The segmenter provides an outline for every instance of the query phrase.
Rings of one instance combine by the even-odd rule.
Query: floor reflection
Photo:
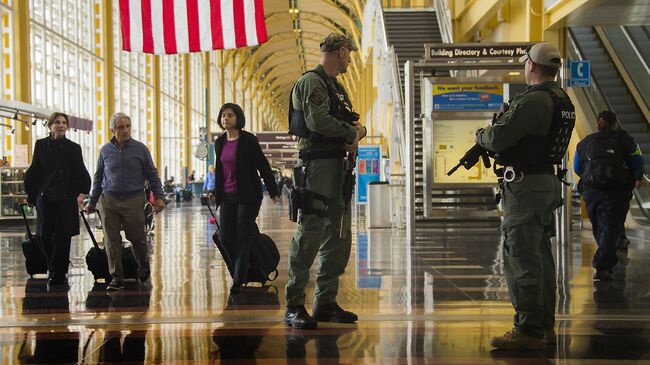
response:
[[[574,232],[571,244],[555,248],[558,264],[558,344],[537,352],[491,352],[489,338],[510,328],[513,312],[503,278],[500,231],[494,227],[435,227],[418,231],[416,243],[407,246],[403,230],[355,228],[351,259],[340,283],[338,304],[361,315],[357,325],[320,324],[316,331],[302,331],[284,327],[282,321],[287,270],[286,254],[296,225],[286,220],[286,205],[263,204],[258,225],[277,242],[281,257],[278,280],[263,286],[244,287],[237,295],[227,292],[232,281],[210,237],[215,228],[209,223],[207,211],[198,205],[182,204],[168,207],[157,219],[152,242],[152,285],[142,286],[135,281],[127,281],[125,291],[107,294],[106,284],[94,282],[83,260],[91,244],[83,233],[73,241],[69,286],[49,287],[44,279],[27,279],[19,243],[23,236],[19,228],[0,231],[0,280],[4,290],[0,292],[0,353],[4,363],[209,363],[213,362],[276,363],[373,363],[536,364],[558,363],[585,364],[650,360],[650,301],[641,298],[650,291],[650,235],[630,234],[632,245],[627,253],[621,253],[613,282],[593,283],[591,261],[596,246],[589,230]],[[305,306],[312,311],[315,264]]]

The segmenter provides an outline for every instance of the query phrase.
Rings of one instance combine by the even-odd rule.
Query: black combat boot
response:
[[[300,329],[315,329],[317,326],[317,321],[310,316],[303,305],[297,305],[293,306],[287,306],[285,314],[284,321],[285,325],[295,328]]]
[[[347,323],[352,323],[358,321],[358,316],[352,312],[343,310],[337,303],[331,303],[322,305],[316,304],[314,308],[313,316],[317,321],[324,322]]]

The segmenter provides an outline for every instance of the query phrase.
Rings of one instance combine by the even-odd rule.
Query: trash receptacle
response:
[[[384,181],[376,181],[368,183],[368,189],[366,219],[368,228],[391,228],[390,191],[390,187],[388,182]]]

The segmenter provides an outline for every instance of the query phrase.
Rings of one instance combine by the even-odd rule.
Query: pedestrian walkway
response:
[[[94,284],[83,259],[91,244],[86,233],[73,239],[69,289],[48,288],[45,279],[27,279],[20,244],[22,233],[3,227],[0,236],[0,363],[99,363],[142,362],[207,363],[238,359],[232,363],[282,363],[347,363],[383,364],[402,363],[487,364],[534,364],[549,363],[583,364],[636,363],[641,359],[650,363],[650,304],[640,298],[650,290],[650,238],[644,238],[644,232],[630,232],[631,244],[628,254],[623,253],[613,282],[592,283],[591,260],[596,247],[590,231],[575,232],[570,247],[559,250],[558,344],[540,352],[493,352],[488,340],[510,329],[513,313],[502,272],[498,230],[480,232],[438,228],[419,234],[416,246],[406,246],[404,231],[392,229],[356,230],[351,258],[340,286],[339,305],[360,315],[357,325],[321,323],[316,331],[286,329],[282,323],[287,272],[286,256],[295,227],[287,218],[285,202],[275,206],[265,199],[258,222],[261,230],[276,240],[282,257],[279,278],[266,288],[246,288],[234,296],[227,293],[231,283],[227,270],[210,238],[215,226],[209,224],[207,210],[197,205],[170,205],[157,219],[152,248],[152,286],[142,288],[136,281],[126,283],[126,290],[108,295],[103,284]],[[308,311],[313,303],[313,280],[308,291]]]

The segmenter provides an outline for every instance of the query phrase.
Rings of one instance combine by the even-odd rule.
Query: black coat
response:
[[[79,225],[77,197],[81,193],[88,194],[91,186],[91,178],[83,162],[81,147],[77,144],[65,138],[63,140],[53,141],[48,137],[36,141],[32,162],[25,175],[24,183],[30,205],[35,205],[38,213],[37,228],[37,235],[44,235],[45,217],[50,216],[54,212],[46,212],[42,194],[47,189],[58,170],[62,170],[61,176],[64,189],[62,201],[57,212],[63,216],[63,227],[57,227],[59,231],[74,236],[79,234]]]
[[[271,197],[279,196],[278,188],[275,181],[268,161],[262,151],[257,137],[251,133],[242,130],[239,137],[236,155],[236,174],[238,194],[240,202],[246,204],[259,203],[262,199],[262,191],[260,177],[261,175]],[[223,145],[228,135],[225,133],[215,141],[215,187],[214,194],[218,205],[223,201],[224,195],[224,176],[223,165],[221,161],[221,156]]]

